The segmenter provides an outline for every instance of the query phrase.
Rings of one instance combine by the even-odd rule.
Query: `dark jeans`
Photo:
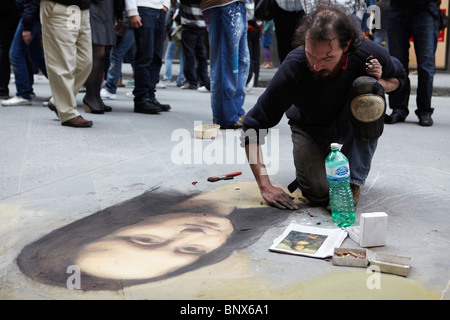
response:
[[[200,83],[200,86],[205,86],[209,91],[210,87],[210,81],[208,69],[207,56],[205,41],[206,37],[205,28],[190,28],[183,25],[182,32],[182,40],[184,64],[184,70],[183,70],[186,81],[190,84],[196,86]]]
[[[19,20],[17,17],[9,19],[1,18],[0,23],[1,32],[0,35],[0,96],[6,95],[5,96],[9,95],[9,89],[8,87],[10,80],[11,69],[9,57],[9,53],[12,41],[14,37]]]
[[[437,13],[438,8],[436,2],[431,1],[428,6],[428,10],[419,10],[415,12],[408,9],[400,8],[391,8],[388,15],[388,21],[389,25],[388,32],[389,50],[391,55],[399,59],[408,75],[410,38],[413,37],[415,52],[417,58],[418,72],[417,105],[416,115],[424,113],[432,114],[434,109],[431,107],[431,103],[433,87],[433,80],[435,72],[435,53],[437,45],[438,34]],[[399,94],[389,96],[389,104],[392,109],[405,117],[409,114],[408,106],[411,89],[409,77]]]
[[[31,32],[32,40],[28,46],[23,40],[22,35],[24,28],[22,21],[20,19],[10,50],[10,61],[14,71],[16,88],[16,95],[21,96],[26,99],[31,99],[32,84],[30,80],[26,58],[27,54],[29,56],[32,63],[36,67],[47,77],[46,65],[44,55],[44,51],[42,45],[42,40],[41,25],[39,21],[34,22]]]
[[[139,14],[141,18],[142,28],[134,29],[136,46],[135,67],[135,72],[134,77],[135,83],[135,87],[133,92],[135,104],[140,104],[155,99],[155,89],[156,85],[159,81],[159,76],[162,64],[162,60],[164,48],[164,43],[166,35],[165,30],[165,20],[166,14],[163,9],[156,9],[144,7],[138,7]]]

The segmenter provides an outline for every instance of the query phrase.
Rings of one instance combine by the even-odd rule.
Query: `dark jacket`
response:
[[[0,18],[1,20],[8,19],[8,20],[12,19],[17,20],[18,18],[18,11],[16,5],[16,1],[14,0],[2,0],[2,3],[0,9]]]
[[[37,3],[33,0],[16,0],[17,8],[19,12],[19,14],[22,19],[23,26],[25,31],[30,31],[34,23],[40,19],[39,16],[39,11],[40,7],[38,3]]]
[[[432,2],[436,3],[438,1],[436,0],[391,0],[391,7],[396,8],[407,8],[413,10],[415,10],[426,9],[429,3]]]
[[[336,138],[340,128],[337,123],[338,116],[348,107],[347,99],[354,80],[361,76],[367,76],[365,65],[367,57],[372,56],[379,60],[383,68],[383,78],[397,78],[400,83],[400,88],[389,94],[395,94],[402,86],[406,80],[406,74],[402,65],[396,58],[390,56],[387,49],[367,39],[354,54],[349,55],[346,68],[333,77],[325,80],[316,79],[309,68],[304,46],[299,47],[290,52],[281,65],[264,92],[258,100],[256,104],[247,114],[243,121],[244,131],[248,129],[267,129],[277,125],[285,113],[291,126],[297,126],[313,135],[328,138]]]
[[[125,14],[126,17],[126,12],[124,13],[125,7],[125,1],[123,0],[114,0],[114,11],[116,19],[124,20],[124,15]]]

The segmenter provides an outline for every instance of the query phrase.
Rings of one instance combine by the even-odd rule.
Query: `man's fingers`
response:
[[[289,195],[279,188],[270,188],[267,190],[263,190],[266,191],[262,193],[263,198],[267,201],[270,205],[280,209],[289,209],[293,210],[298,208],[294,201],[293,200],[294,198]]]
[[[273,202],[272,204],[276,207],[280,209],[286,210],[285,209],[287,208],[281,205],[281,204],[277,202]]]
[[[298,209],[297,205],[292,201],[291,197],[288,196],[288,199],[279,199],[275,201],[274,202],[275,206],[281,209],[292,209],[290,210]]]

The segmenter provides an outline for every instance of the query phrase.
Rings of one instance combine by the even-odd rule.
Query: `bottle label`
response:
[[[348,165],[344,165],[342,166],[334,167],[330,166],[326,166],[326,172],[328,180],[335,181],[340,181],[349,178],[350,174],[349,166]]]

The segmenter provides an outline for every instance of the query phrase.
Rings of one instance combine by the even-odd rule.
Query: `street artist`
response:
[[[272,184],[265,168],[260,147],[264,142],[263,132],[279,123],[285,113],[288,118],[292,133],[293,155],[296,172],[296,179],[288,188],[291,193],[299,188],[304,196],[311,204],[325,206],[329,201],[329,187],[325,171],[325,159],[330,150],[330,143],[335,142],[342,144],[342,152],[349,158],[351,177],[351,184],[355,206],[359,198],[360,187],[364,185],[379,138],[383,131],[383,122],[386,110],[385,93],[396,94],[405,82],[406,74],[400,62],[395,58],[390,56],[385,48],[363,37],[351,18],[342,7],[335,5],[319,5],[311,14],[306,17],[297,31],[294,39],[298,46],[286,58],[256,104],[247,114],[243,122],[243,139],[249,162],[262,196],[269,204],[282,209],[298,209],[292,197],[281,189]]]

